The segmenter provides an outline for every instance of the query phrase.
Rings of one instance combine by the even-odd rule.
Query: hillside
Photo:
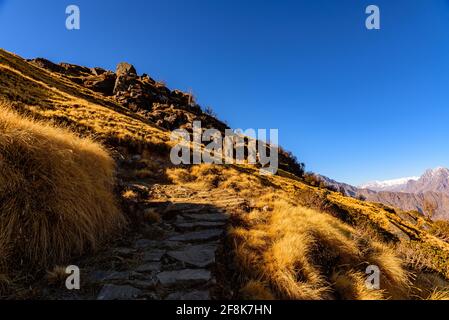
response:
[[[449,169],[445,168],[428,169],[421,177],[416,177],[397,179],[385,181],[377,181],[356,187],[343,183],[338,182],[323,176],[315,175],[316,178],[323,183],[326,187],[352,197],[380,203],[408,211],[416,211],[426,216],[435,221],[449,221]]]
[[[121,62],[115,72],[66,64],[54,64],[42,58],[28,61],[0,49],[0,98],[8,109],[14,110],[17,123],[31,122],[48,127],[49,145],[31,144],[41,154],[48,152],[55,164],[49,168],[45,166],[45,157],[40,156],[42,172],[25,181],[34,181],[37,185],[26,185],[31,193],[47,183],[56,189],[38,200],[42,207],[50,207],[50,199],[57,198],[68,204],[79,202],[90,188],[101,190],[97,184],[101,174],[93,160],[66,166],[66,158],[57,152],[53,160],[52,141],[68,135],[80,143],[93,143],[101,152],[102,159],[114,159],[116,167],[114,173],[107,171],[115,186],[112,200],[126,220],[128,228],[119,233],[100,223],[96,223],[90,234],[110,234],[107,245],[70,248],[71,236],[50,242],[43,252],[35,240],[25,244],[30,251],[41,254],[39,267],[28,261],[18,268],[13,268],[12,254],[0,266],[0,296],[9,298],[90,299],[227,299],[236,298],[261,299],[446,299],[449,276],[449,229],[445,223],[435,223],[418,212],[409,212],[352,198],[309,183],[303,176],[304,166],[286,151],[280,151],[280,171],[274,176],[260,175],[257,167],[249,165],[214,165],[174,166],[169,160],[170,130],[180,127],[188,129],[193,120],[201,120],[204,126],[224,130],[228,126],[197,105],[191,95],[167,88],[147,75],[139,76],[131,65]],[[34,153],[11,154],[8,150],[19,145],[15,139],[0,139],[0,161],[10,154],[9,164],[20,163],[24,169],[36,162]],[[5,222],[5,218],[22,216],[8,206],[0,210],[0,249],[4,258],[11,241],[3,241],[2,234],[14,234],[22,226]],[[83,276],[81,291],[71,293],[63,288],[64,266],[70,264],[80,265]],[[0,171],[0,199],[15,202],[26,199],[22,191],[24,186],[14,185],[15,189],[1,181],[7,170]],[[381,290],[370,290],[365,286],[366,268],[375,264],[380,270]],[[69,226],[77,226],[78,221],[65,221],[63,212],[43,210],[42,214],[51,222],[62,218]],[[77,185],[73,177],[77,170],[94,173],[87,185]],[[69,200],[60,196],[64,187],[77,189],[81,194],[71,194]],[[40,132],[24,126],[31,140],[41,141]],[[4,118],[0,117],[1,135],[10,131]],[[40,229],[42,238],[53,236],[52,229]],[[99,205],[102,220],[112,211]],[[25,206],[23,214],[32,216],[34,211]],[[78,150],[78,146],[62,146],[63,150]],[[23,239],[17,239],[18,248],[24,248]],[[63,256],[55,254],[61,247],[65,248]],[[64,169],[54,175],[53,167]],[[61,179],[67,182],[63,186],[55,183]],[[13,248],[13,254],[26,254]]]

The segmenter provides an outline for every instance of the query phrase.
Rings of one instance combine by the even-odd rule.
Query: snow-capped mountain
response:
[[[372,202],[378,202],[405,210],[416,210],[436,220],[440,219],[445,220],[449,220],[449,168],[439,167],[427,170],[421,177],[409,177],[384,181],[377,181],[364,184],[358,187],[354,187],[334,181],[328,178],[322,178],[323,182],[337,190],[344,192],[347,196],[360,197]]]
[[[407,178],[403,178],[381,181],[368,182],[368,183],[358,186],[359,189],[369,189],[375,191],[395,191],[400,192],[407,187],[408,182],[417,180],[421,177],[405,177]]]
[[[400,192],[411,193],[438,192],[449,193],[449,169],[442,167],[427,170],[421,177],[411,177],[382,181],[377,181],[368,183],[358,186],[359,189],[367,189],[378,192],[382,191]]]
[[[442,167],[438,167],[438,168],[427,170],[418,180],[414,181],[409,181],[403,190],[403,192],[412,193],[436,192],[449,193],[449,169]]]

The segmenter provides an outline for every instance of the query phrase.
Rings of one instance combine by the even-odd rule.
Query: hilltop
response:
[[[28,247],[31,253],[39,248],[34,241],[24,243],[24,237],[11,240],[3,235],[14,234],[21,226],[0,222],[0,251],[10,253],[0,264],[0,296],[18,298],[40,297],[45,298],[129,299],[136,298],[159,299],[226,299],[237,298],[260,299],[438,299],[446,298],[449,275],[449,230],[446,224],[436,223],[418,212],[402,210],[345,196],[341,193],[329,190],[304,174],[304,165],[288,152],[280,151],[280,169],[275,176],[260,175],[257,167],[252,165],[213,165],[175,166],[169,160],[170,130],[189,127],[194,120],[201,120],[204,128],[227,129],[227,125],[199,106],[190,94],[171,89],[147,75],[138,75],[132,64],[120,63],[114,72],[98,68],[87,68],[66,63],[56,64],[44,59],[26,60],[5,51],[0,51],[0,98],[19,123],[25,120],[24,133],[40,142],[39,131],[27,128],[50,127],[46,140],[52,147],[61,135],[77,141],[76,145],[61,145],[61,154],[77,154],[87,142],[108,165],[103,186],[94,185],[101,173],[95,166],[96,158],[83,162],[83,157],[65,167],[65,157],[54,157],[60,169],[56,175],[49,167],[34,176],[27,175],[27,166],[46,159],[28,150],[38,149],[41,155],[48,151],[45,144],[24,144],[15,155],[8,152],[18,145],[13,138],[0,144],[0,161],[9,156],[9,167],[14,168],[15,161],[21,161],[16,173],[22,184],[35,183],[36,190],[45,183],[56,186],[52,193],[43,195],[40,206],[53,208],[51,199],[62,194],[54,181],[64,180],[63,186],[70,189],[74,170],[86,175],[87,186],[80,186],[66,203],[77,203],[91,187],[113,196],[117,223],[109,227],[100,223],[92,224],[86,236],[106,233],[110,236],[98,238],[98,246],[81,246],[73,250],[71,238],[49,243],[36,265],[31,262],[14,269],[12,257],[23,254],[21,248]],[[63,212],[42,210],[48,229],[31,228],[26,232],[50,239],[53,224],[59,223],[69,229],[81,221],[65,219]],[[80,292],[69,293],[63,288],[64,267],[69,264],[79,265],[84,276]],[[20,213],[6,206],[0,215],[20,219],[25,215],[30,226],[37,222],[35,212],[25,205]],[[380,290],[370,290],[365,286],[366,270],[372,264],[380,269]],[[16,203],[22,201],[24,194],[0,187],[0,198]],[[100,207],[95,217],[105,218],[110,209]],[[0,116],[0,131],[6,132],[5,120]],[[87,206],[83,206],[78,210],[92,216]],[[47,257],[52,251],[65,254]]]

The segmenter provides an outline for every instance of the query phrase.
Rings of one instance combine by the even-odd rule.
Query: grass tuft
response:
[[[8,248],[9,254],[6,264],[11,268],[35,270],[45,270],[48,266],[63,262],[97,248],[99,244],[121,228],[125,223],[124,217],[117,207],[113,196],[114,172],[115,166],[113,160],[102,146],[88,139],[82,139],[63,129],[22,117],[8,110],[6,106],[0,106],[0,247]]]

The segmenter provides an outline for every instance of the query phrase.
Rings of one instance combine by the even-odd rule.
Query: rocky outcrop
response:
[[[211,114],[204,112],[196,102],[192,94],[177,90],[171,90],[162,83],[156,81],[146,74],[139,75],[135,67],[131,64],[122,62],[117,65],[115,72],[105,70],[101,68],[88,68],[66,63],[55,64],[45,59],[38,58],[30,61],[34,64],[53,72],[63,75],[72,81],[93,91],[112,98],[119,104],[137,113],[150,121],[167,130],[185,129],[191,132],[193,121],[200,121],[204,129],[214,128],[223,133],[229,128],[227,124],[219,120]],[[294,174],[300,177],[304,172],[304,164],[298,162],[292,154],[279,148],[279,168],[283,170]]]
[[[52,62],[46,59],[42,58],[35,58],[37,59],[27,60],[31,63],[41,68],[48,70],[52,72],[58,73],[62,73],[64,69],[59,65]]]
[[[114,73],[110,72],[96,73],[98,74],[87,77],[83,80],[83,85],[93,91],[98,92],[106,96],[112,96],[117,77]]]
[[[116,68],[116,73],[117,77],[124,76],[128,76],[130,75],[137,76],[137,72],[134,66],[130,64],[125,62],[122,62],[118,64]]]

